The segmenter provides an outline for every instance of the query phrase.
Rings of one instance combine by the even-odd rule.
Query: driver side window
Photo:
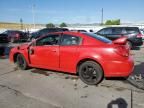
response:
[[[37,39],[36,46],[50,45],[58,45],[58,44],[60,37],[59,35],[49,35],[45,37],[38,40]]]

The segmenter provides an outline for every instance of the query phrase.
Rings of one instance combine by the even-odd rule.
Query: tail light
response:
[[[115,52],[120,55],[123,56],[128,57],[129,55],[129,50],[130,50],[127,46],[123,45],[124,46],[118,46],[115,48]]]
[[[142,38],[142,34],[140,32],[138,35],[137,33],[137,38]]]

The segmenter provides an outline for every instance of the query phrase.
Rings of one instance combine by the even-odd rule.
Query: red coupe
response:
[[[113,42],[108,39],[95,34],[90,33],[70,32],[66,31],[68,32],[63,32],[51,33],[41,37],[28,44],[24,44],[19,46],[12,49],[10,53],[10,61],[11,61],[17,64],[20,68],[24,70],[28,68],[29,67],[34,67],[47,69],[61,71],[71,73],[78,74],[81,80],[87,84],[91,85],[98,84],[105,77],[128,77],[131,73],[133,71],[134,65],[133,59],[129,54],[129,49],[123,44],[127,43],[125,38],[121,38]]]

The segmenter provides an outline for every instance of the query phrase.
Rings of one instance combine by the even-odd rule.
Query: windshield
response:
[[[90,33],[82,33],[85,34],[96,39],[101,41],[105,43],[112,43],[112,41],[102,36],[96,34]]]

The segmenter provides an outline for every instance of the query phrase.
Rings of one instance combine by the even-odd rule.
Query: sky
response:
[[[102,7],[103,9],[103,18],[104,22],[107,20],[111,20],[120,19],[122,23],[144,23],[144,0],[0,0],[0,22],[20,22],[20,19],[22,19],[24,24],[25,23],[36,23],[45,24],[50,23],[59,24],[63,22],[68,23],[82,23],[86,24],[91,23],[101,23]]]

